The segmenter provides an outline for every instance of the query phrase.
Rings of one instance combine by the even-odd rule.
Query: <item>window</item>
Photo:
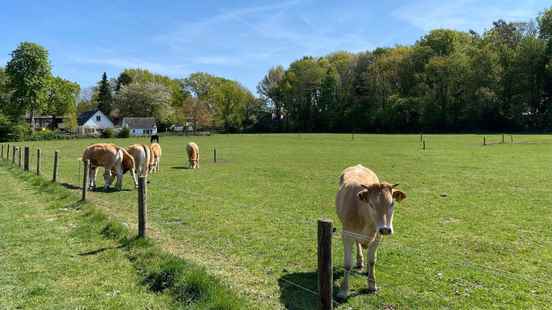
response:
[[[99,121],[97,122],[101,121],[101,116],[99,115],[96,116],[96,121]]]

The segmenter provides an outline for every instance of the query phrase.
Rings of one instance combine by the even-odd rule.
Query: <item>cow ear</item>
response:
[[[406,199],[406,194],[400,190],[396,189],[393,189],[392,191],[392,195],[393,199],[397,201],[397,202],[401,202],[402,200]]]
[[[364,189],[362,190],[357,193],[357,197],[362,201],[366,201],[367,203],[368,199],[368,191],[369,193],[368,189]]]

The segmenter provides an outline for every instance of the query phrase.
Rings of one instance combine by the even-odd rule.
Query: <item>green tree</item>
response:
[[[168,122],[174,114],[173,108],[171,105],[171,94],[169,89],[162,84],[154,82],[149,82],[145,83],[132,83],[124,87],[123,85],[115,97],[115,106],[119,111],[121,115],[132,117],[154,117],[159,122]]]
[[[10,105],[7,110],[12,119],[19,119],[26,112],[30,112],[31,125],[34,129],[34,115],[42,110],[44,103],[44,98],[47,87],[47,83],[51,73],[51,67],[48,58],[48,51],[43,47],[37,44],[29,42],[22,42],[11,54],[11,58],[7,64],[6,69],[6,73],[8,77],[8,87],[12,89],[13,93],[11,96]]]
[[[279,132],[282,128],[281,120],[284,112],[283,109],[283,96],[281,86],[285,73],[285,69],[281,66],[272,67],[257,86],[257,91],[260,95],[262,100],[264,100],[265,104],[271,109],[274,114],[274,118],[276,121],[276,128]]]
[[[80,88],[78,84],[59,77],[50,77],[48,84],[48,88],[46,98],[46,105],[44,111],[48,114],[55,120],[55,116],[68,116],[70,121],[67,127],[76,127],[76,101],[79,94]],[[56,124],[53,120],[52,124],[52,129],[55,129]]]
[[[96,99],[98,109],[104,113],[109,116],[112,109],[113,101],[113,96],[111,87],[109,82],[107,78],[107,75],[104,71],[102,78],[98,84],[98,91]]]

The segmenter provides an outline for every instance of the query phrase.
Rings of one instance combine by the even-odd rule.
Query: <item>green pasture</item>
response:
[[[329,134],[273,134],[269,135],[217,135],[206,137],[161,137],[162,154],[161,172],[150,177],[148,204],[150,234],[165,250],[203,266],[261,309],[316,309],[316,297],[308,291],[316,291],[316,219],[331,218],[339,230],[340,224],[335,215],[334,199],[340,173],[346,167],[360,163],[374,170],[382,180],[399,184],[408,197],[397,207],[394,222],[395,234],[384,239],[379,251],[376,274],[380,291],[374,295],[365,294],[366,277],[360,273],[352,276],[353,295],[338,309],[395,308],[427,308],[484,309],[492,308],[541,309],[552,303],[552,198],[550,183],[552,179],[552,136],[522,135],[506,136],[504,145],[500,135],[486,136],[486,147],[481,135],[424,135],[426,150],[422,149],[419,135],[371,135]],[[100,139],[18,143],[31,146],[31,169],[35,167],[36,147],[42,150],[42,174],[51,179],[53,151],[60,150],[60,181],[70,190],[78,191],[82,181],[82,168],[78,160],[87,144],[109,141]],[[94,192],[89,194],[91,201],[122,222],[135,226],[137,193],[126,174],[123,192]],[[200,170],[188,170],[185,146],[191,140],[200,146]],[[343,267],[341,242],[337,235],[333,243],[336,287],[340,285]],[[146,139],[110,139],[123,147]],[[98,174],[98,186],[103,185],[102,170]],[[214,147],[217,151],[217,164],[212,159]],[[22,185],[16,183],[5,186],[15,188]]]

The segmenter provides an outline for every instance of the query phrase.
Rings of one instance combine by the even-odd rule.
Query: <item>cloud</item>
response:
[[[425,31],[440,28],[451,28],[461,30],[471,30],[482,31],[490,27],[493,21],[500,19],[515,22],[525,22],[536,17],[539,12],[543,7],[535,1],[488,1],[484,3],[480,1],[472,0],[449,1],[435,0],[426,0],[410,3],[400,7],[392,12],[391,15],[416,27]]]

